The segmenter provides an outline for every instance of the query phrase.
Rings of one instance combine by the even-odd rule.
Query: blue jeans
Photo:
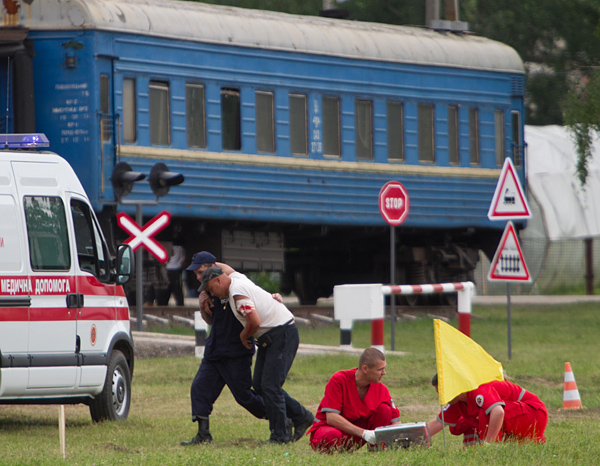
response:
[[[299,344],[299,334],[296,326],[291,324],[274,340],[268,348],[259,347],[257,352],[253,380],[253,386],[255,391],[262,396],[264,401],[271,433],[271,440],[286,443],[290,441],[286,425],[288,417],[297,426],[308,417],[309,413],[298,401],[288,395],[286,391],[282,388],[295,357]]]

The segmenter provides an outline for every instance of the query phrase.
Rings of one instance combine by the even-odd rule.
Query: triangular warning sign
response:
[[[531,278],[515,231],[513,223],[509,221],[506,226],[497,250],[491,263],[490,270],[488,276],[488,281],[509,281],[530,282]]]
[[[497,185],[488,213],[488,219],[493,220],[526,219],[531,217],[531,212],[515,170],[515,168],[510,158],[506,158]]]

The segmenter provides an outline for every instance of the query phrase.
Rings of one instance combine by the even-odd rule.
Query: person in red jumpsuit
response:
[[[548,413],[545,405],[536,395],[509,381],[493,381],[481,385],[476,389],[459,395],[452,400],[444,412],[444,422],[450,425],[450,432],[455,435],[476,433],[480,439],[489,444],[506,440],[531,441],[538,443],[543,443],[547,440],[544,434],[548,420]],[[427,424],[430,437],[443,429],[441,413]],[[431,382],[437,388],[437,375]]]
[[[381,381],[386,369],[385,355],[375,348],[367,348],[359,358],[359,368],[340,371],[334,374],[326,385],[324,396],[319,406],[314,424],[309,430],[311,447],[316,451],[326,453],[356,449],[361,447],[366,443],[375,444],[375,428],[400,423],[400,414],[393,402],[387,388]]]

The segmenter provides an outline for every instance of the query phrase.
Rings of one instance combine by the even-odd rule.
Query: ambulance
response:
[[[36,149],[50,145],[43,134],[0,135],[0,404],[87,404],[93,421],[126,419],[130,408],[134,355],[128,305],[122,285],[129,279],[132,265],[132,252],[130,246],[120,245],[113,259],[86,194],[70,164],[56,154]]]

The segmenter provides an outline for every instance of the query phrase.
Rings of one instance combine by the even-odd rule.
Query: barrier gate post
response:
[[[384,345],[384,296],[402,294],[406,295],[417,294],[457,293],[458,329],[465,335],[470,337],[472,302],[472,296],[475,288],[473,282],[458,282],[454,283],[412,285],[390,285],[372,284],[338,285],[334,287],[334,318],[340,322],[340,329],[341,335],[340,346],[351,347],[351,333],[353,320],[371,320],[371,345],[383,351]]]

